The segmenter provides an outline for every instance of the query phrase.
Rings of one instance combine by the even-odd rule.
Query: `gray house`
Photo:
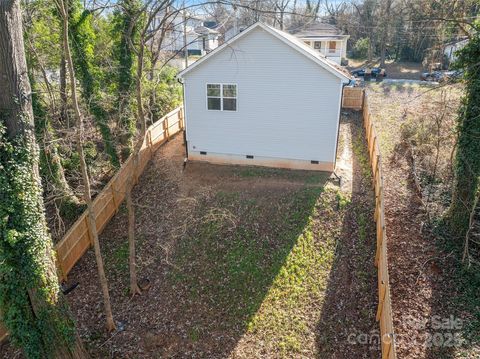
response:
[[[335,166],[339,117],[343,86],[351,80],[348,72],[293,36],[261,23],[257,23],[248,28],[178,74],[184,88],[185,123],[188,158],[194,160],[231,164],[244,164],[286,168],[333,171]]]

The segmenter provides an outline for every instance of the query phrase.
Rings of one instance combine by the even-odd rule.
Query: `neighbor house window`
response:
[[[321,48],[321,42],[319,41],[315,41],[314,44],[314,49],[320,50]]]
[[[233,111],[237,111],[237,85],[233,84],[207,84],[207,106],[208,110]]]
[[[330,41],[329,44],[329,53],[335,53],[336,51],[336,42],[334,41]]]

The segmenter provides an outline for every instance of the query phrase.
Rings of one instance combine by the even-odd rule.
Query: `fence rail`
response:
[[[130,175],[134,172],[134,183],[136,183],[143,172],[148,162],[158,148],[172,136],[182,130],[184,122],[183,115],[183,107],[178,107],[154,123],[147,129],[139,155],[139,159],[137,168],[133,168],[134,162],[131,155],[115,175],[97,196],[94,201],[93,205],[95,210],[97,230],[100,234],[110,220],[118,210],[125,196],[127,182]],[[85,211],[72,226],[60,241],[54,246],[57,253],[57,263],[58,273],[60,280],[65,280],[68,274],[77,262],[90,247],[92,243],[91,233],[87,217],[89,211]],[[8,334],[4,327],[0,324],[0,341],[2,341]]]
[[[362,91],[363,111],[363,120],[366,133],[370,163],[372,168],[374,189],[375,189],[375,214],[374,216],[376,224],[376,247],[375,264],[378,269],[378,294],[379,300],[376,317],[380,327],[382,359],[396,359],[395,340],[392,313],[389,279],[388,268],[387,243],[385,219],[384,200],[384,188],[382,164],[382,158],[378,140],[373,121],[369,112],[368,95]]]

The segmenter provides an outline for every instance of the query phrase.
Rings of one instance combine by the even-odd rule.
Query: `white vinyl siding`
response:
[[[335,162],[335,155],[341,95],[341,80],[306,56],[300,53],[261,28],[256,28],[184,75],[184,82],[188,151],[195,152],[202,151],[221,154],[262,156],[272,158],[326,162],[331,163]],[[242,106],[235,111],[209,111],[205,105],[206,93],[206,84],[237,84],[236,95]]]

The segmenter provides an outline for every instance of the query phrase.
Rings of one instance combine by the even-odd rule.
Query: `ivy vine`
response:
[[[38,168],[38,150],[35,144],[33,131],[28,128],[29,124],[25,121],[25,131],[13,139],[8,137],[5,126],[5,114],[0,114],[0,231],[1,235],[0,248],[0,304],[1,320],[9,330],[12,343],[23,349],[27,358],[52,358],[56,346],[62,345],[71,346],[75,339],[74,325],[60,291],[54,263],[53,245],[46,224],[41,186],[34,169]]]
[[[105,146],[105,150],[110,158],[110,161],[114,167],[120,167],[120,162],[116,150],[109,125],[109,114],[102,105],[102,99],[100,81],[102,77],[102,73],[95,64],[95,33],[92,24],[92,12],[86,9],[82,10],[80,0],[71,0],[68,8],[70,37],[69,38],[74,56],[73,58],[76,72],[82,88],[82,96],[87,104],[91,113],[94,117],[98,128],[102,136]]]

